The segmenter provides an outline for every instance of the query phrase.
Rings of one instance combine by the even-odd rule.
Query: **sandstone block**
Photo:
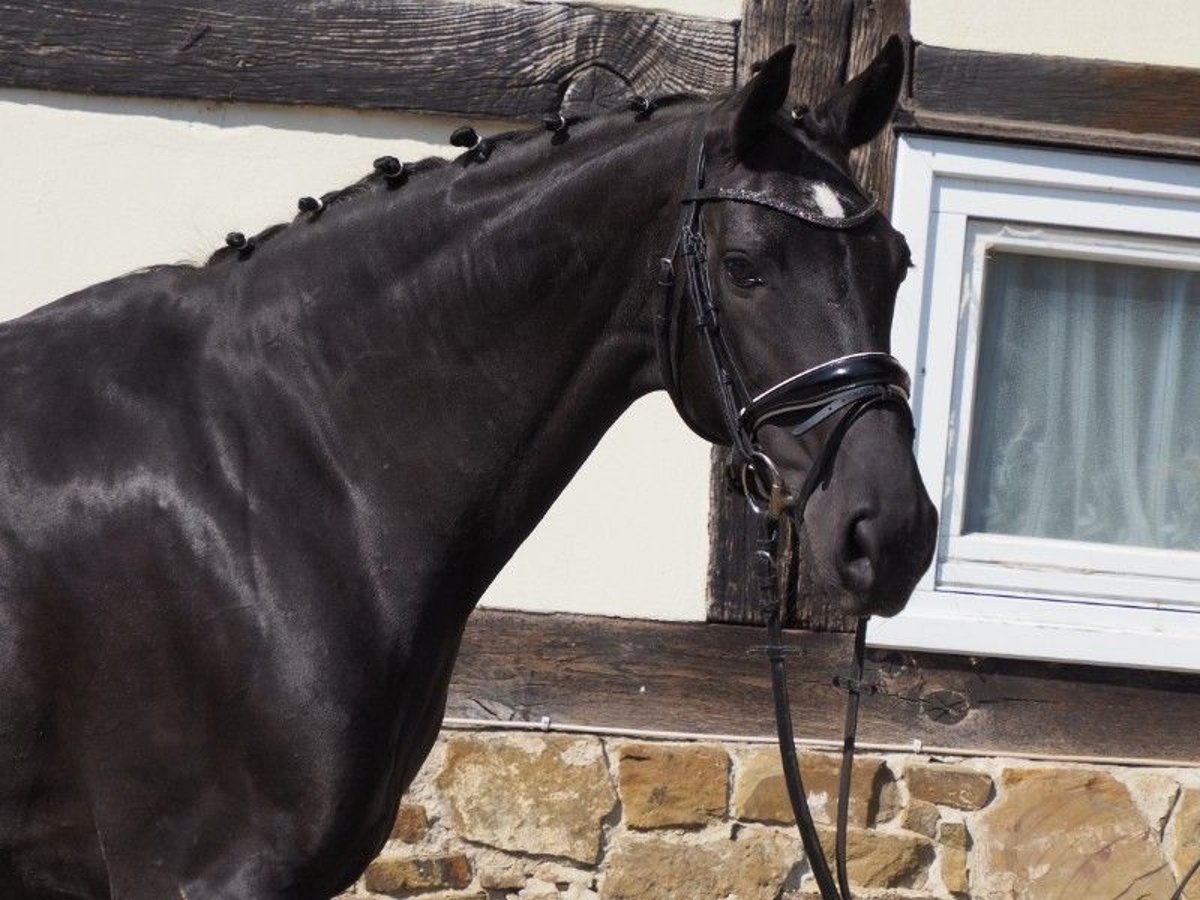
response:
[[[937,833],[937,827],[940,821],[940,813],[936,805],[925,800],[914,799],[902,810],[898,824],[905,829],[933,839]]]
[[[1151,829],[1123,785],[1105,772],[1065,769],[1017,769],[1004,772],[1000,800],[975,820],[972,877],[974,895],[988,900],[1014,897],[1023,900],[1061,900],[1066,897],[1105,900],[1170,897],[1176,885]]]
[[[742,900],[776,900],[791,870],[802,855],[798,842],[773,831],[762,829],[746,829],[735,840],[712,838],[695,843],[673,840],[632,832],[619,839],[608,856],[600,887],[600,900],[655,900],[671,898],[682,900],[722,900],[732,897]]]
[[[904,803],[899,787],[889,768],[885,773],[878,800],[878,809],[871,824],[876,825],[892,821],[900,814]]]
[[[454,829],[464,838],[506,850],[548,856],[564,857],[588,864],[595,864],[600,850],[603,820],[616,806],[616,794],[610,780],[599,740],[559,735],[454,736],[447,742],[445,761],[435,783],[446,799]]]
[[[589,885],[594,881],[595,875],[593,870],[569,867],[555,862],[541,862],[534,869],[532,873],[533,878],[556,884],[561,888],[566,885],[573,884]]]
[[[367,867],[364,881],[366,888],[373,892],[393,895],[447,888],[464,889],[473,879],[469,860],[462,853],[438,856],[414,856],[384,853]]]
[[[942,849],[941,860],[941,873],[943,882],[947,890],[954,895],[968,895],[970,890],[968,860],[967,850],[953,847],[947,847]]]
[[[990,775],[964,767],[934,764],[916,764],[906,768],[905,777],[911,797],[939,805],[967,811],[979,810],[988,804],[994,795],[994,784]]]
[[[392,839],[411,844],[420,842],[428,834],[429,822],[425,806],[414,804],[400,804],[391,834]]]
[[[849,828],[847,834],[847,873],[851,884],[866,888],[923,888],[927,881],[928,868],[935,858],[934,843],[926,838],[911,834],[896,834],[860,828]],[[836,838],[834,829],[820,827],[819,834],[831,871],[835,871],[834,857]]]
[[[943,846],[965,850],[970,848],[970,837],[966,824],[955,822],[942,822],[937,829],[937,842]]]
[[[1131,797],[1155,832],[1157,838],[1161,841],[1170,813],[1175,807],[1180,791],[1178,783],[1169,776],[1153,772],[1125,773],[1122,779],[1130,793]]]
[[[526,874],[514,865],[505,866],[481,865],[479,869],[479,883],[482,888],[493,890],[515,891],[523,887],[526,881]]]
[[[715,819],[724,817],[728,803],[729,756],[724,748],[716,745],[671,745],[638,743],[623,745],[618,752],[618,785],[626,823],[631,827],[641,829],[672,827],[702,826]]]
[[[734,816],[742,820],[780,824],[793,824],[794,820],[777,749],[764,747],[746,754],[737,774],[733,802]],[[830,754],[807,752],[800,754],[801,774],[814,820],[826,824],[835,823],[839,778],[840,758]],[[881,758],[861,757],[854,761],[849,811],[849,824],[865,827],[876,822],[880,804],[880,795],[892,776]]]
[[[942,822],[938,828],[937,836],[938,842],[942,846],[941,857],[941,872],[944,885],[952,894],[963,895],[969,893],[968,852],[970,848],[970,836],[964,823]]]
[[[1181,792],[1174,816],[1174,834],[1172,856],[1176,869],[1181,879],[1200,858],[1200,789],[1188,788]],[[1196,875],[1189,884],[1184,896],[1184,900],[1200,900],[1200,874]]]

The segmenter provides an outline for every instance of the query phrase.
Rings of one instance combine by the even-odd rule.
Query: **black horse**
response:
[[[636,397],[671,383],[686,418],[705,434],[720,434],[724,424],[714,377],[679,288],[665,306],[660,259],[674,241],[691,136],[701,133],[708,185],[785,200],[804,190],[810,220],[749,201],[705,205],[709,281],[728,343],[751,387],[763,388],[833,356],[887,350],[895,291],[910,262],[904,241],[878,213],[848,222],[845,209],[869,206],[847,173],[847,154],[888,122],[902,78],[903,58],[895,39],[863,75],[795,122],[783,116],[792,49],[774,55],[740,92],[717,102],[674,97],[608,116],[478,143],[454,161],[401,166],[387,158],[360,184],[307,206],[295,222],[218,252],[206,265],[159,267],[86,289],[0,327],[0,898],[322,898],[350,884],[384,843],[399,798],[434,742],[461,633],[476,601],[610,425]],[[883,404],[858,416],[807,511],[806,589],[834,593],[856,614],[895,613],[930,559],[935,517],[911,457],[911,420],[903,408]],[[820,443],[768,425],[759,436],[793,483],[802,479]]]

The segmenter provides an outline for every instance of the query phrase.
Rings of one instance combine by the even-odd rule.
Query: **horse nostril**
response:
[[[840,573],[846,586],[857,593],[864,594],[870,591],[876,580],[876,568],[873,549],[874,544],[870,518],[864,515],[854,519],[847,529],[839,562]]]

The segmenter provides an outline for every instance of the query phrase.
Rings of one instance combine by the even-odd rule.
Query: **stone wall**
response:
[[[445,732],[400,808],[391,841],[349,896],[432,900],[817,900],[792,819],[775,748],[769,745],[663,742],[564,734],[461,730]],[[856,764],[849,816],[849,874],[861,900],[1168,900],[1179,877],[1200,854],[1200,770],[1052,764],[1011,759],[934,758],[918,754],[863,754]],[[806,753],[801,762],[814,813],[830,846],[836,805],[837,761],[833,754]],[[1186,898],[1200,900],[1200,881],[1195,881]]]

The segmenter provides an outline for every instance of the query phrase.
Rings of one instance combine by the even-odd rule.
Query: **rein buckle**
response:
[[[799,658],[805,654],[800,646],[779,644],[764,644],[749,646],[745,652],[748,657],[765,657],[771,660],[792,657]]]
[[[876,694],[882,689],[878,682],[838,675],[835,675],[832,680],[833,685],[852,694],[866,695],[871,696]]]
[[[659,259],[659,271],[657,283],[660,287],[667,288],[673,287],[675,282],[674,267],[674,262],[673,258],[663,257]]]
[[[785,482],[774,461],[761,450],[755,450],[742,465],[740,481],[742,491],[752,510],[758,514],[765,514],[769,521],[776,522],[783,516],[786,511],[795,505],[796,497],[787,491]]]

